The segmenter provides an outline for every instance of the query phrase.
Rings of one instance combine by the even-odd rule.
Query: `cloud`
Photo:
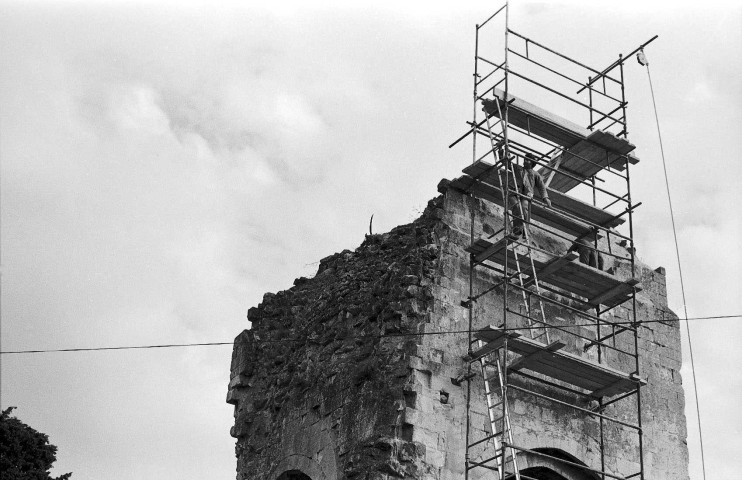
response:
[[[123,88],[118,92],[112,92],[112,97],[109,106],[109,114],[116,125],[120,128],[126,130],[134,130],[156,135],[162,135],[169,132],[169,119],[161,108],[162,102],[157,92],[150,87],[141,85],[131,85]]]
[[[687,101],[692,104],[697,104],[706,102],[712,100],[714,97],[714,93],[709,84],[705,81],[700,81],[702,82],[698,82],[690,88],[686,98]]]
[[[2,94],[3,347],[47,347],[229,340],[247,325],[245,310],[259,302],[264,292],[288,288],[295,276],[312,274],[320,257],[359,244],[374,212],[374,232],[411,220],[412,210],[434,196],[438,179],[453,176],[471,159],[468,145],[449,150],[445,147],[465,130],[470,113],[472,25],[492,13],[491,4],[479,11],[344,9],[286,11],[284,15],[255,9],[115,7],[44,8],[0,18],[7,41],[2,51]],[[81,477],[234,476],[233,440],[228,437],[231,408],[224,404],[229,347],[224,350],[140,351],[112,356],[46,357],[3,363],[3,401],[22,400],[59,443],[61,461]],[[706,49],[711,67],[679,69],[683,58],[651,56],[657,89],[669,159],[691,314],[734,312],[739,273],[739,222],[730,210],[740,202],[733,140],[739,123],[734,101],[713,83],[718,78],[736,78],[728,58],[742,58],[729,41],[718,50]],[[664,264],[672,276],[674,257],[658,155],[651,153],[632,172],[632,196],[645,203],[635,217],[640,254],[653,265]],[[533,38],[571,42],[577,36],[599,38],[612,24],[597,10],[570,35],[559,34],[541,3],[531,8]],[[608,38],[612,44],[632,45],[659,25],[656,16],[622,13],[635,21],[620,29],[632,42]],[[630,120],[637,144],[649,150],[642,136],[655,131],[631,94]],[[732,348],[715,344],[717,330],[699,328],[705,357],[737,358]],[[654,46],[698,61],[699,55],[680,42],[682,36],[664,30]],[[713,95],[691,111],[679,99]],[[673,306],[679,305],[677,279],[669,278]],[[209,442],[192,442],[192,431],[202,432]],[[603,48],[583,52],[592,63]]]

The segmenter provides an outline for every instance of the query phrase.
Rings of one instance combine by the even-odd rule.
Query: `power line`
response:
[[[21,354],[44,353],[77,352],[148,349],[152,349],[234,345],[235,342],[203,342],[199,343],[164,344],[150,345],[101,347],[54,349],[22,350],[14,351],[2,351],[0,354]],[[374,339],[400,337],[416,337],[438,335],[461,334],[468,333],[469,329],[448,331],[419,332],[355,335],[350,335],[345,338],[360,339]],[[683,320],[704,320],[738,318],[742,318],[742,314],[728,315],[697,317],[683,319],[668,318],[647,320],[635,322],[611,322],[610,324],[615,326],[628,325],[641,325],[651,323],[666,323],[679,322]],[[306,341],[305,339],[293,338],[285,338],[281,339],[258,339],[245,343],[260,344],[269,344]],[[534,327],[514,327],[502,330],[512,331],[538,329],[544,326],[536,326]],[[583,324],[563,325],[562,328],[593,327],[595,323]],[[484,331],[475,329],[473,332]]]

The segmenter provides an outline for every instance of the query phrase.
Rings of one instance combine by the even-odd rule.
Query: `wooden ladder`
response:
[[[533,259],[533,248],[529,226],[524,223],[525,247],[525,253],[519,253],[520,244],[510,238],[511,228],[507,224],[503,230],[506,240],[506,249],[511,250],[514,255],[518,281],[519,282],[523,305],[525,309],[528,326],[531,338],[536,339],[544,337],[546,344],[550,343],[550,336],[543,303],[541,299],[541,290]],[[497,146],[499,142],[496,142],[489,116],[485,114],[487,123],[487,130],[495,160],[494,169],[501,162],[505,168],[505,174],[509,176],[510,190],[515,193],[518,189],[517,178],[511,158],[504,158],[504,154],[500,154]],[[539,306],[540,321],[534,321],[531,307],[530,296],[526,291],[527,283],[520,265],[520,255],[527,255],[530,271],[526,273],[531,279],[537,294]],[[511,192],[506,192],[505,184],[502,177],[501,172],[497,171],[497,176],[504,203]],[[521,204],[519,200],[517,205],[521,219],[526,219]],[[502,126],[502,138],[505,139],[505,123],[501,120],[497,122]],[[503,118],[498,101],[497,103],[499,118]],[[538,322],[542,327],[534,326]],[[508,277],[507,270],[504,278]]]
[[[495,454],[491,456],[485,455],[484,459],[470,465],[469,469],[481,467],[497,471],[497,480],[513,479],[521,480],[517,462],[517,452],[513,446],[513,438],[509,413],[509,408],[501,356],[507,354],[501,348],[473,360],[479,362],[484,385],[489,424],[489,430],[485,437],[467,445],[467,450],[485,443],[492,443],[491,451]],[[480,350],[485,344],[480,340],[476,340],[477,345]],[[494,461],[496,467],[487,465]]]

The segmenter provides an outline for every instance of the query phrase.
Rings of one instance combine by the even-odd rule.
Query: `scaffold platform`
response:
[[[554,209],[548,209],[537,200],[533,203],[532,217],[537,209],[541,221],[556,228],[560,225],[583,233],[592,225],[604,228],[616,228],[626,221],[621,217],[602,209],[581,201],[547,186],[547,191],[552,202]],[[478,191],[486,195],[488,200],[503,206],[502,194],[499,185],[497,169],[491,164],[481,159],[463,169],[465,176],[454,180],[452,186],[470,192],[476,196]],[[490,188],[472,188],[476,180],[482,182],[495,189],[493,192]],[[581,222],[573,218],[568,221],[561,219],[564,215],[560,214],[560,210],[570,216],[585,220],[585,222]],[[504,177],[501,182],[504,184]],[[467,186],[471,190],[466,190]]]
[[[507,332],[491,325],[474,333],[475,338],[484,342],[483,346],[472,354],[472,358],[479,358],[503,347],[507,337],[507,350],[521,356],[510,363],[508,369],[512,371],[526,369],[569,384],[587,391],[592,398],[610,397],[635,390],[640,384],[645,385],[646,381],[639,379],[635,374],[623,372],[603,364],[599,364],[562,350],[564,343],[554,342],[549,345],[527,338],[516,332]]]
[[[625,170],[627,162],[638,163],[639,159],[630,153],[636,147],[625,139],[601,130],[592,131],[512,95],[508,95],[508,123],[523,130],[529,134],[543,138],[563,148],[562,152],[550,160],[548,167],[542,167],[539,171],[545,179],[555,175],[546,183],[553,189],[562,192],[566,192],[582,182],[592,177],[603,169],[610,168],[620,171]],[[494,89],[494,98],[482,100],[486,115],[499,117],[505,109],[505,94],[502,90]]]
[[[575,294],[586,299],[585,309],[601,305],[610,308],[620,305],[631,298],[633,293],[642,289],[639,281],[633,278],[623,281],[603,271],[577,261],[577,255],[570,252],[563,255],[550,258],[547,254],[534,250],[531,253],[536,276],[540,283],[546,283]],[[472,254],[475,263],[482,263],[488,261],[504,265],[507,251],[507,260],[510,268],[520,267],[521,271],[532,272],[531,261],[527,255],[516,255],[511,248],[508,248],[507,239],[503,238],[494,243],[487,239],[481,237],[465,250]],[[527,273],[529,277],[533,276]]]

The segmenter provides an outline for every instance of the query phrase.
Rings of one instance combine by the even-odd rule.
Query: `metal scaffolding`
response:
[[[476,237],[475,210],[471,208],[469,288],[468,300],[462,303],[469,311],[466,443],[466,479],[476,468],[497,472],[497,478],[532,479],[527,468],[518,468],[518,459],[525,454],[548,459],[602,478],[644,478],[641,387],[647,383],[641,378],[636,296],[641,287],[637,279],[632,214],[640,204],[632,202],[630,169],[638,160],[628,139],[624,62],[654,40],[656,36],[600,71],[510,29],[508,2],[476,28],[473,100],[473,118],[468,131],[450,146],[472,136],[472,162],[450,186],[477,198],[498,205],[504,218],[502,228],[486,236]],[[523,446],[515,434],[517,417],[510,412],[515,395],[566,407],[599,424],[600,465],[588,466],[579,460]],[[607,429],[629,431],[637,437],[637,472],[611,472],[606,461]],[[534,157],[552,205],[524,195],[517,180],[523,173],[525,156]],[[472,427],[473,390],[484,388],[489,428],[484,432]],[[493,312],[482,312],[476,304],[493,292],[501,293],[503,305],[499,325],[484,326],[482,321],[494,318]],[[545,248],[534,239],[541,235],[573,244],[581,255]],[[635,405],[635,417],[628,420],[606,414],[608,406]],[[564,348],[568,341],[583,346],[583,355],[567,352]],[[558,116],[524,99],[529,98],[540,104],[558,105]],[[610,258],[615,269],[604,271],[601,258]],[[554,315],[557,311],[571,316],[578,326]],[[477,139],[486,139],[486,148],[479,153]],[[514,231],[514,219],[525,231]],[[483,286],[480,278],[486,278],[492,283]],[[618,310],[626,319],[614,319]]]

